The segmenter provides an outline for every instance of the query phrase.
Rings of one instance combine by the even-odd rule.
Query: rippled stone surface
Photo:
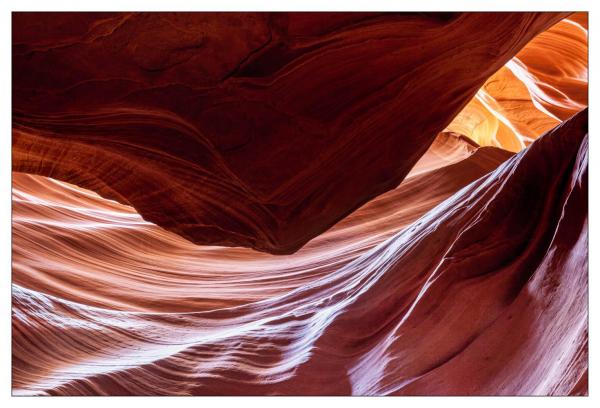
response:
[[[587,393],[587,109],[557,128],[485,176],[475,180],[404,229],[354,259],[319,276],[304,266],[295,289],[281,291],[281,281],[266,282],[260,273],[237,288],[274,288],[274,293],[258,301],[237,305],[209,305],[202,311],[184,313],[124,311],[128,306],[97,308],[13,284],[13,392],[23,394],[84,395],[291,394],[532,395]],[[128,279],[116,277],[121,283],[151,277],[171,289],[186,278],[181,272],[169,274],[128,264],[126,253],[106,254],[100,251],[97,259],[121,260]],[[67,242],[85,244],[85,222],[89,214],[75,222]],[[100,241],[128,233],[116,215],[105,223],[116,231],[99,232]],[[117,205],[87,195],[74,201],[81,203],[95,200],[107,210]],[[66,235],[58,225],[46,227],[58,236]],[[215,275],[215,289],[227,278],[224,273]],[[145,297],[144,285],[132,285],[141,290],[129,298]],[[132,229],[148,227],[139,220],[127,227]],[[235,299],[235,294],[223,292],[222,299]],[[161,232],[150,228],[142,236]],[[113,300],[118,303],[119,291],[114,290]],[[189,286],[189,295],[197,291]]]

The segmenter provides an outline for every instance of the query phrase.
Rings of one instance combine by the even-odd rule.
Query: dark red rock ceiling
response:
[[[249,247],[273,253],[291,253],[370,199],[397,186],[436,137],[471,98],[483,83],[536,35],[566,16],[558,13],[328,14],[300,13],[129,13],[125,14],[17,13],[13,14],[13,169],[68,181],[133,206],[144,218],[197,243]]]

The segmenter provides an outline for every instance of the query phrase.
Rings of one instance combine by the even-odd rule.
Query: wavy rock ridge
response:
[[[159,312],[209,310],[213,308],[234,306],[282,294],[334,271],[395,234],[461,188],[495,168],[509,157],[510,153],[494,148],[477,148],[463,139],[451,134],[441,134],[404,182],[397,188],[373,200],[295,253],[284,258],[241,248],[213,247],[199,247],[142,219],[132,208],[102,198],[86,190],[47,178],[17,173],[13,177],[13,282],[27,288],[91,306],[120,310]]]
[[[243,305],[191,313],[142,313],[100,309],[46,295],[15,285],[13,295],[13,385],[17,393],[40,393],[76,395],[183,394],[306,394],[511,395],[587,393],[587,109],[549,133],[487,175],[468,185],[406,228],[353,261],[286,294]]]

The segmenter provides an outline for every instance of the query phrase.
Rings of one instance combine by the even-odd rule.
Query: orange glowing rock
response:
[[[539,136],[582,109],[587,105],[587,13],[575,13],[534,38],[507,64],[487,80],[485,84],[471,101],[454,119],[447,129],[467,136],[483,146],[494,146],[517,152],[524,148]]]

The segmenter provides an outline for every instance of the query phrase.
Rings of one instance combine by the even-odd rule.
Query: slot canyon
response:
[[[12,19],[12,395],[588,395],[588,13],[480,12],[450,13],[55,13],[15,12]]]

